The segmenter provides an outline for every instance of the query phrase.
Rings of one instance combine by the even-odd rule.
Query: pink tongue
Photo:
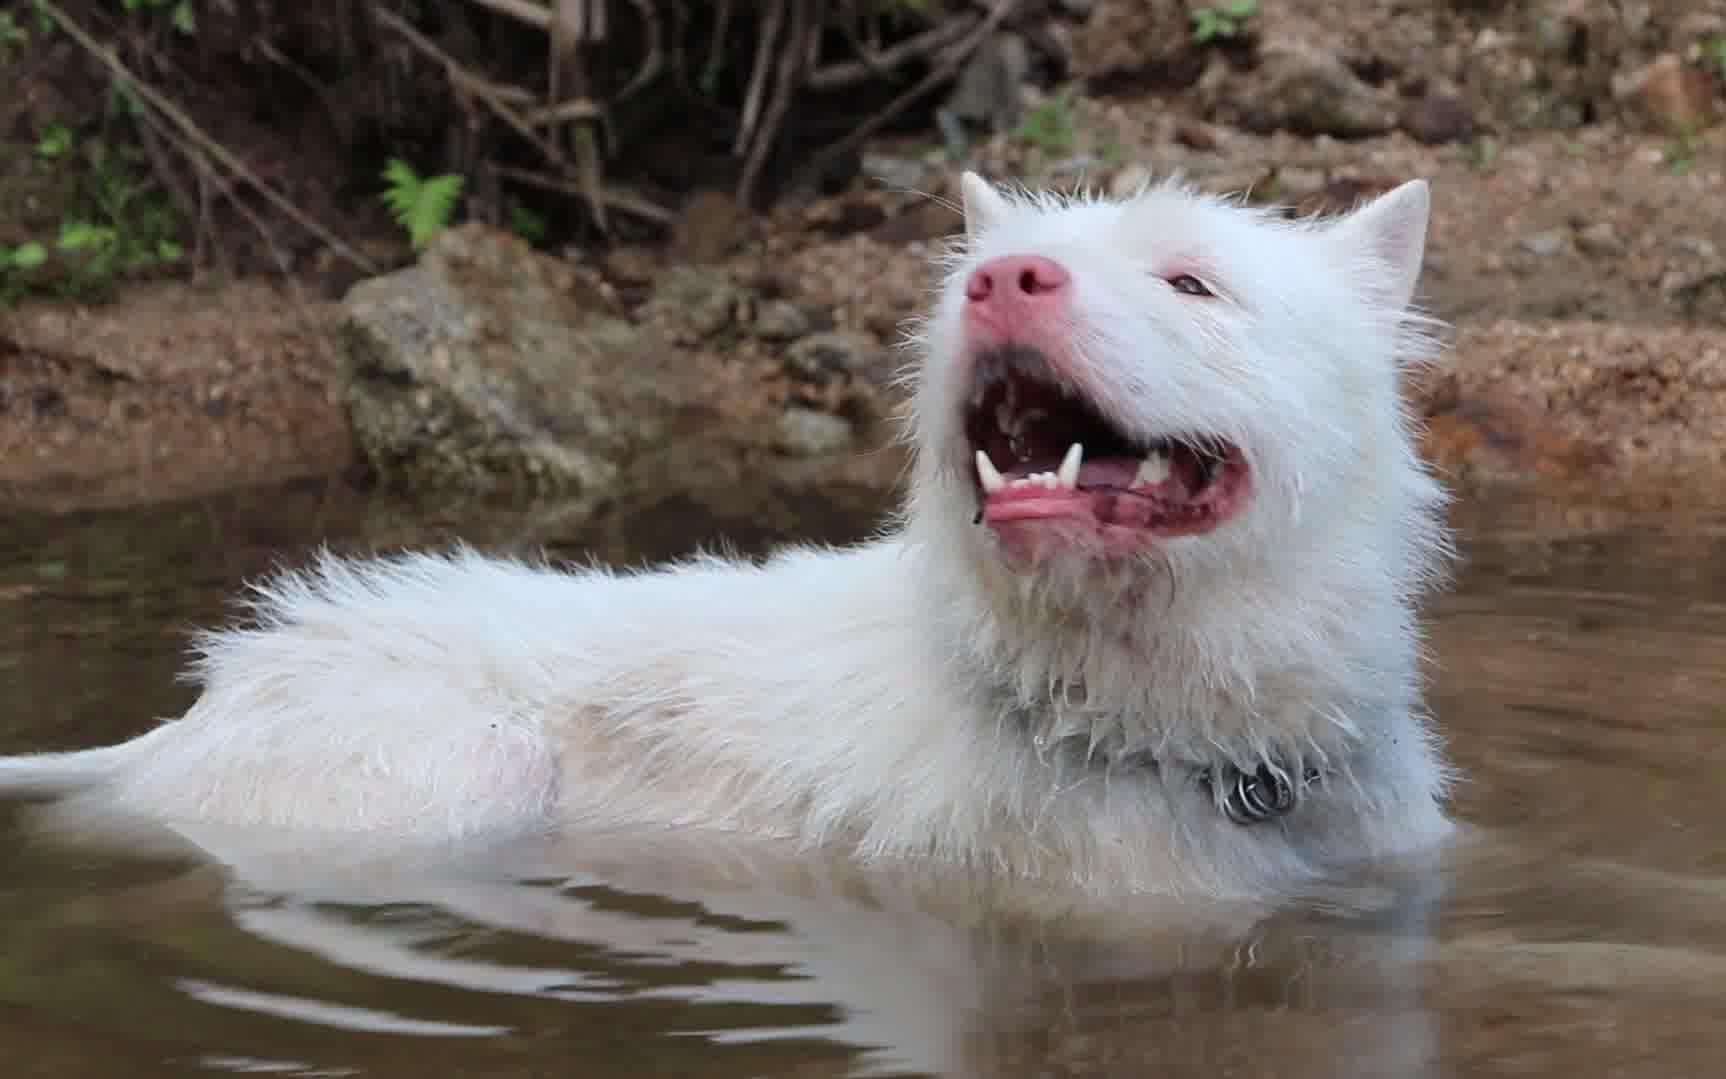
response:
[[[1081,484],[1101,485],[1126,489],[1132,487],[1140,463],[1136,460],[1123,458],[1107,458],[1099,461],[1084,463],[1081,467],[1079,480]]]

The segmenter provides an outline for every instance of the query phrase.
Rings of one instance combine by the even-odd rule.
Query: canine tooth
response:
[[[1071,445],[1064,457],[1057,473],[1058,484],[1062,487],[1075,490],[1081,467],[1083,455],[1083,446],[1076,442]]]
[[[996,469],[986,451],[978,449],[975,456],[978,474],[984,491],[991,494],[1005,489],[1006,481],[1000,472]]]
[[[1134,485],[1159,485],[1168,478],[1171,466],[1168,453],[1159,450],[1147,455],[1140,463],[1133,482]]]

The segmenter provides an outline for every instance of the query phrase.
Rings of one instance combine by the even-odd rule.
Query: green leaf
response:
[[[183,246],[173,240],[161,240],[157,248],[157,254],[160,259],[166,262],[178,261],[183,255]]]
[[[56,245],[63,251],[81,251],[101,249],[111,245],[116,235],[114,228],[105,227],[82,221],[70,221],[63,224]]]
[[[29,32],[17,23],[16,18],[11,12],[0,12],[0,47],[8,47],[12,45],[26,43],[29,38]]]
[[[409,232],[411,242],[416,249],[423,249],[451,220],[464,186],[464,178],[452,173],[423,180],[406,162],[392,158],[386,165],[383,175],[388,185],[381,197],[397,222]]]
[[[47,259],[47,251],[42,243],[31,241],[20,245],[11,251],[9,255],[9,260],[12,266],[21,269],[34,269],[44,264]]]
[[[196,16],[191,0],[180,0],[173,10],[171,18],[172,24],[180,33],[190,36],[196,33]]]
[[[531,244],[538,244],[543,241],[548,229],[548,224],[545,217],[523,206],[518,205],[511,207],[511,228],[519,236]]]
[[[37,145],[37,152],[40,157],[51,159],[61,157],[72,148],[74,137],[70,129],[60,124],[52,124],[44,132]]]

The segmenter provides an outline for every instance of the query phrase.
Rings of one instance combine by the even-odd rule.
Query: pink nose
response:
[[[1003,306],[1039,305],[1063,298],[1070,283],[1070,275],[1062,265],[1046,257],[1030,255],[1013,255],[992,259],[979,266],[967,281],[965,294],[972,305]]]

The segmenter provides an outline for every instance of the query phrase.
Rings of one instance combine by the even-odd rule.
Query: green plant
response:
[[[1499,152],[1499,145],[1496,139],[1490,136],[1483,136],[1474,140],[1469,147],[1469,162],[1477,170],[1488,170],[1496,163]]]
[[[1668,143],[1664,152],[1664,156],[1669,170],[1674,176],[1681,176],[1689,172],[1694,165],[1696,150],[1696,138],[1693,132],[1685,131],[1674,135]]]
[[[45,36],[55,33],[58,29],[58,23],[54,16],[37,0],[31,0],[30,7],[34,16],[35,28],[38,34]]]
[[[1076,130],[1070,91],[1064,90],[1031,108],[1014,133],[1017,137],[1045,152],[1058,153],[1070,150],[1076,141]]]
[[[381,197],[395,219],[408,233],[415,249],[422,249],[450,223],[464,186],[463,176],[451,174],[422,179],[409,164],[398,159],[390,159],[383,173],[387,186]]]
[[[536,246],[543,242],[549,226],[544,216],[524,206],[515,205],[510,208],[510,221],[512,231],[527,242]]]
[[[16,16],[11,11],[0,11],[0,55],[3,55],[13,47],[27,44],[30,36],[29,31],[18,23]]]
[[[68,193],[50,237],[41,237],[0,249],[0,302],[9,302],[32,293],[88,299],[103,297],[121,278],[138,271],[178,262],[184,255],[178,239],[181,223],[166,199],[143,179],[137,148],[126,143],[112,143],[100,135],[74,138],[70,130],[56,125],[38,144],[34,167],[64,178]]]
[[[32,270],[41,266],[47,261],[48,253],[45,245],[35,241],[29,241],[13,247],[0,246],[0,269]]]
[[[192,0],[121,0],[121,6],[128,14],[168,11],[171,25],[182,34],[191,35],[196,33],[196,12]]]
[[[62,157],[73,149],[74,139],[72,131],[64,125],[55,123],[48,126],[38,141],[36,151],[39,156],[46,159],[54,159]]]
[[[1217,6],[1194,9],[1190,14],[1193,26],[1192,39],[1195,44],[1203,45],[1218,39],[1228,40],[1237,36],[1243,28],[1243,24],[1259,12],[1259,0],[1229,0]]]
[[[1720,77],[1726,78],[1726,35],[1717,35],[1704,42],[1702,46],[1702,54],[1715,69]]]

